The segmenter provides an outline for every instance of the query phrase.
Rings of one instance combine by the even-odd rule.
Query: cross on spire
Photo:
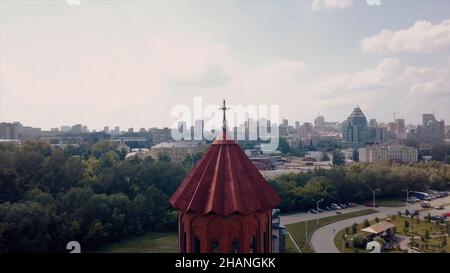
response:
[[[226,139],[226,110],[228,110],[231,108],[227,108],[226,105],[226,100],[223,100],[223,106],[218,109],[223,111],[223,129],[222,127],[223,131],[224,139]]]

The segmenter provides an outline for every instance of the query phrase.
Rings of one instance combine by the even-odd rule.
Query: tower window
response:
[[[252,238],[250,242],[249,251],[249,253],[257,253],[256,246],[256,236],[252,236]]]
[[[240,247],[239,240],[235,239],[232,242],[231,252],[234,253],[239,253]]]
[[[182,234],[182,238],[181,251],[182,253],[186,253],[186,232],[183,232]]]
[[[195,235],[194,242],[194,253],[200,253],[200,239],[196,236]]]
[[[217,240],[213,240],[211,247],[211,249],[212,253],[219,253],[219,241]]]

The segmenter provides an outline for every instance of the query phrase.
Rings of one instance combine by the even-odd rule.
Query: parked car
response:
[[[319,212],[315,209],[310,209],[308,212],[311,213],[316,214]]]
[[[410,197],[409,199],[411,203],[419,202],[421,200],[419,199],[418,198],[413,196],[414,197]]]
[[[423,208],[431,208],[431,204],[427,202],[423,202],[419,205]]]
[[[446,218],[450,217],[450,212],[445,212],[447,213],[443,213],[442,216],[443,218],[448,219]]]
[[[440,215],[434,215],[430,217],[430,220],[433,221],[438,222],[442,222],[444,221],[444,217]]]
[[[320,208],[319,208],[316,210],[320,213],[322,213],[324,210]]]
[[[352,207],[357,207],[357,204],[353,202],[350,203]]]
[[[368,202],[364,204],[365,206],[370,207],[374,207],[373,202]],[[380,206],[376,203],[375,202],[375,207],[379,207]]]
[[[434,206],[434,209],[439,210],[443,210],[444,208],[445,207],[441,205],[438,205]]]
[[[448,195],[448,193],[444,192],[441,192],[437,193],[437,196],[440,198],[447,197]]]
[[[328,206],[327,205],[324,209],[328,211],[329,211],[333,210]]]
[[[342,203],[338,205],[342,208],[347,208],[347,205],[343,203]]]
[[[340,209],[342,208],[338,205],[334,203],[333,202],[330,206],[332,209],[337,210],[335,209]]]

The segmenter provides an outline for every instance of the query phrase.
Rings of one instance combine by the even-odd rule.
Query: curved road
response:
[[[315,252],[320,253],[341,253],[336,247],[334,243],[335,231],[336,233],[345,228],[355,223],[360,223],[364,221],[364,219],[373,220],[377,217],[382,218],[386,217],[389,215],[396,215],[398,211],[403,211],[406,209],[410,210],[410,211],[422,209],[419,204],[410,204],[409,206],[397,207],[379,207],[375,209],[379,212],[368,215],[352,218],[329,224],[318,229],[312,234],[311,239],[311,246]],[[447,205],[446,210],[442,211],[438,211],[433,209],[429,210],[420,213],[419,217],[423,218],[425,216],[429,213],[432,215],[438,214],[442,214],[444,211],[448,211],[449,207]],[[443,203],[450,203],[450,197],[443,198],[437,199],[431,202],[432,206],[439,205]]]

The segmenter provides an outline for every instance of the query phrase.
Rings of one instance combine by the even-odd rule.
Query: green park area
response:
[[[287,225],[288,231],[294,239],[297,245],[303,253],[309,253],[314,252],[307,243],[307,239],[313,231],[322,226],[335,222],[343,220],[375,213],[377,211],[370,209],[366,209],[364,210],[342,214],[321,218],[317,224],[317,220],[308,220],[306,225],[306,221],[296,223]],[[296,247],[288,235],[286,239],[286,253],[297,253],[299,252]]]
[[[146,236],[133,237],[129,239],[123,241],[110,244],[94,252],[105,253],[177,253],[177,233],[159,233],[155,234]]]
[[[376,204],[383,207],[400,207],[405,206],[405,202],[399,198],[386,198],[384,199],[376,200]]]
[[[408,246],[425,253],[450,253],[450,247],[447,242],[450,235],[450,227],[448,222],[441,223],[428,220],[422,220],[415,217],[394,215],[389,217],[389,219],[376,219],[373,221],[365,221],[362,223],[356,223],[338,232],[335,237],[334,240],[336,246],[341,252],[348,253],[365,253],[369,252],[365,248],[367,241],[364,234],[359,230],[374,224],[378,221],[388,220],[395,225],[394,231],[395,230],[397,237],[401,237],[404,239],[409,240]],[[382,249],[382,252],[387,252],[391,253],[400,252],[406,252],[398,247],[391,249]],[[383,245],[383,241],[376,237],[375,239]]]

